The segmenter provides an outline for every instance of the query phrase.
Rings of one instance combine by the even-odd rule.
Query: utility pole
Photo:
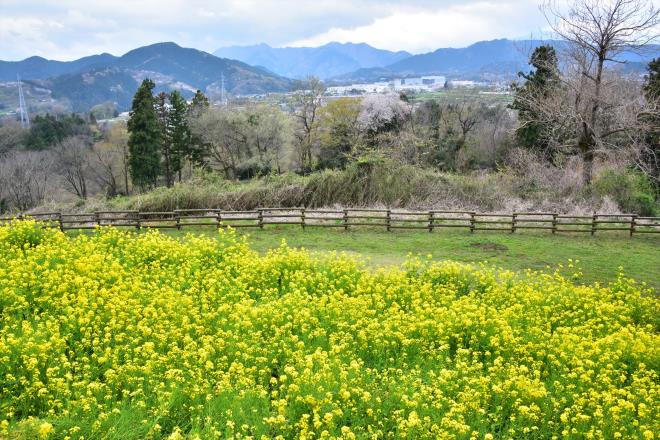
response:
[[[20,75],[17,75],[18,88],[19,96],[19,106],[20,110],[21,126],[24,128],[30,128],[30,121],[26,103],[25,101]]]

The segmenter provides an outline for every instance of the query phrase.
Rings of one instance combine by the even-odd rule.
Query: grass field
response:
[[[0,438],[21,439],[310,439],[655,439],[660,431],[660,348],[658,299],[628,279],[620,278],[607,287],[576,284],[574,278],[558,272],[519,274],[493,267],[414,258],[397,267],[370,270],[351,257],[304,251],[276,245],[282,236],[317,249],[346,247],[357,240],[383,264],[398,261],[407,250],[452,249],[506,246],[521,259],[555,249],[549,259],[567,256],[569,251],[605,242],[573,239],[577,245],[569,249],[570,238],[362,233],[273,230],[253,234],[261,250],[275,246],[274,251],[258,252],[231,231],[175,237],[154,231],[137,234],[110,228],[71,237],[28,221],[0,227]],[[655,242],[614,240],[603,250],[631,246],[648,263]],[[597,277],[610,274],[602,265]],[[595,262],[598,247],[588,251]],[[565,242],[564,254],[555,251]],[[470,260],[479,253],[462,254]]]
[[[585,283],[606,282],[615,279],[621,266],[626,275],[651,286],[656,292],[660,292],[660,237],[651,235],[630,237],[621,234],[601,235],[595,237],[580,235],[560,235],[521,233],[512,234],[479,232],[473,234],[451,230],[436,232],[389,232],[364,229],[346,232],[338,230],[271,226],[261,230],[238,230],[239,234],[249,234],[252,248],[261,252],[278,247],[283,239],[291,247],[303,247],[311,251],[341,251],[369,258],[369,266],[397,265],[403,262],[409,253],[425,255],[431,254],[435,260],[454,260],[462,262],[481,262],[486,260],[493,265],[512,270],[536,269],[540,270],[568,263],[569,259],[578,260]],[[197,228],[194,233],[216,236],[215,229]],[[186,235],[186,231],[170,232],[178,236]]]

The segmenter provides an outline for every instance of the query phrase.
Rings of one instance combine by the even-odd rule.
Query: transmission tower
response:
[[[225,87],[225,82],[224,73],[222,73],[221,76],[221,102],[223,106],[226,106],[227,105],[227,101]]]
[[[18,88],[19,96],[19,104],[20,110],[21,126],[24,128],[30,128],[30,121],[26,103],[25,101],[20,75],[17,75]]]

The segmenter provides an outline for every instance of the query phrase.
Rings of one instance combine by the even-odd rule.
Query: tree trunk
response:
[[[583,160],[582,180],[585,186],[589,186],[592,180],[594,156],[595,144],[595,138],[593,133],[585,122],[583,122],[580,136],[578,140],[578,152],[579,150]]]

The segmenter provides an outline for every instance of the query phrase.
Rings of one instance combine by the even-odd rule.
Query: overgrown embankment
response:
[[[170,211],[176,209],[212,208],[232,210],[246,210],[265,207],[385,206],[395,208],[469,209],[484,212],[499,212],[520,210],[588,213],[596,211],[607,212],[629,212],[652,216],[659,209],[651,188],[644,186],[638,175],[628,172],[606,172],[599,176],[591,188],[582,188],[579,183],[579,173],[568,170],[552,170],[530,167],[520,170],[460,174],[445,173],[381,159],[358,161],[341,170],[326,170],[302,176],[291,173],[264,177],[245,182],[237,182],[208,177],[200,177],[168,188],[164,187],[140,194],[112,199],[90,199],[86,203],[65,208],[88,212],[97,209],[137,209],[145,211]]]

